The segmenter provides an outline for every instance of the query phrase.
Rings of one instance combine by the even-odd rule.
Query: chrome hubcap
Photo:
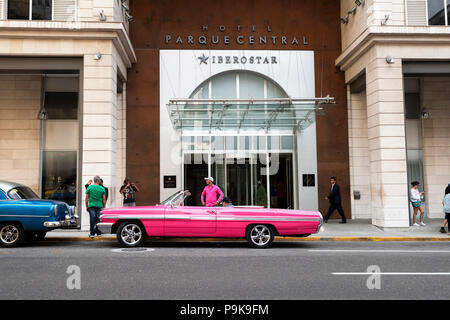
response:
[[[267,244],[270,241],[271,235],[269,228],[263,225],[258,225],[254,227],[253,227],[250,233],[250,237],[252,242],[257,245],[259,246],[263,246]]]
[[[19,235],[19,231],[17,227],[13,225],[8,225],[6,226],[5,226],[1,229],[0,234],[1,241],[7,244],[9,244],[13,243],[18,240]]]
[[[122,230],[121,235],[121,239],[126,243],[131,245],[135,244],[141,240],[142,234],[140,227],[134,224],[130,224],[125,226]]]

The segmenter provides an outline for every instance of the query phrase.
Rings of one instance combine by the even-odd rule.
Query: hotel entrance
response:
[[[295,197],[294,186],[294,151],[294,136],[224,137],[212,136],[214,137],[184,137],[183,142],[183,153],[184,189],[189,190],[192,194],[187,205],[197,206],[201,205],[200,196],[205,186],[204,177],[212,176],[216,185],[231,199],[234,205],[249,206],[263,206],[269,208],[276,208],[293,209]],[[209,141],[217,142],[222,140],[226,142],[222,145],[226,148],[219,150],[214,148],[215,144],[210,145]],[[243,142],[243,149],[235,148],[233,142]],[[271,149],[267,150],[256,148],[269,145]],[[202,151],[198,148],[206,148]],[[196,141],[201,143],[196,145]]]

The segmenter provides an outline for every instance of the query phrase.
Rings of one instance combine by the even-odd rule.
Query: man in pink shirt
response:
[[[205,187],[201,195],[201,201],[203,206],[212,207],[219,204],[222,200],[224,196],[224,195],[220,188],[217,186],[213,184],[214,179],[211,177],[206,177],[205,180],[207,185]],[[216,198],[219,193],[219,199]]]

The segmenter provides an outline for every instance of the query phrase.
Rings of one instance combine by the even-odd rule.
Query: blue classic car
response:
[[[78,217],[75,213],[74,206],[69,206],[63,202],[51,200],[42,200],[28,187],[24,185],[0,180],[0,246],[5,247],[14,247],[19,245],[25,241],[38,241],[43,239],[48,231],[59,228],[78,228]]]

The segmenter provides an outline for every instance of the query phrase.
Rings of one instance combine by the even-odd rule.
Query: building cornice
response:
[[[84,40],[111,40],[114,44],[126,67],[129,68],[136,62],[136,55],[127,31],[123,23],[117,22],[77,22],[55,21],[18,21],[0,20],[0,39],[8,38],[35,39],[61,39]]]
[[[450,27],[410,26],[370,26],[362,33],[361,33],[355,41],[343,51],[341,55],[335,60],[335,65],[339,67],[342,71],[346,70],[375,45],[381,43],[406,44],[450,44]]]

